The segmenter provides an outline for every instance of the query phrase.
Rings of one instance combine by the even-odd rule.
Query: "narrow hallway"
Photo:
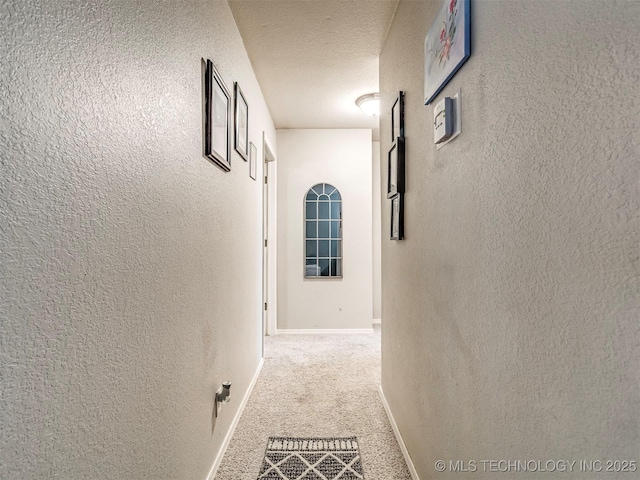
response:
[[[258,476],[269,436],[313,437],[357,437],[366,480],[411,480],[410,475],[380,400],[378,390],[380,383],[380,329],[371,334],[331,334],[279,335],[265,338],[265,364],[215,478],[219,480],[255,480]]]

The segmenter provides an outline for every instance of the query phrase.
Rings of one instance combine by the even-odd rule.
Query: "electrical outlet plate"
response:
[[[458,88],[458,92],[452,97],[454,105],[455,114],[454,119],[454,132],[449,139],[441,143],[436,144],[437,150],[439,150],[458,136],[461,132],[461,92]]]

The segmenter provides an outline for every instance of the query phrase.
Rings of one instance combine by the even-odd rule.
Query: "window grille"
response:
[[[305,277],[310,278],[335,277],[342,277],[342,202],[340,192],[332,185],[325,183],[320,183],[311,188],[307,193],[305,199]]]

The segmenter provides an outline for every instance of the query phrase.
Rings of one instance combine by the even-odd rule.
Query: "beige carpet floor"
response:
[[[380,380],[380,329],[371,334],[350,334],[278,335],[266,338],[264,367],[216,475],[216,480],[255,480],[258,475],[269,436],[313,437],[340,437],[357,436],[366,480],[412,480],[378,395]]]

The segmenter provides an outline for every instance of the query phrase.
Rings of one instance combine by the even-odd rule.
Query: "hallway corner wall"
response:
[[[429,107],[423,104],[424,38],[444,2],[401,0],[380,57],[381,127],[381,158],[390,148],[390,108],[400,89],[405,91],[406,176],[405,241],[390,241],[384,227],[390,219],[389,201],[383,199],[382,268],[382,388],[413,463],[421,479],[493,479],[517,475],[484,469],[480,459],[526,460],[640,460],[640,348],[638,334],[640,275],[637,250],[640,243],[639,148],[640,2],[575,1],[471,1],[471,56]],[[462,134],[438,151],[433,143],[433,106],[445,96],[453,96],[460,88],[462,101]],[[578,465],[574,471],[545,473],[543,478],[584,479]],[[454,471],[455,461],[477,461],[475,473]],[[435,461],[445,460],[445,471],[436,471]],[[539,478],[540,472],[517,474],[523,478]],[[613,473],[607,479],[627,478],[630,473]]]
[[[249,137],[262,157],[262,130],[276,146],[275,128],[226,0],[169,2],[8,0],[0,17],[2,152],[0,254],[0,362],[2,385],[0,400],[0,478],[206,479],[261,360],[262,224],[262,183],[249,179],[249,166],[231,149],[231,172],[225,173],[203,156],[203,75],[201,57],[213,60],[233,96],[234,81],[238,81],[249,104]],[[232,399],[214,419],[214,393],[224,380],[232,381]]]
[[[372,145],[373,150],[372,165],[372,198],[373,220],[373,276],[372,280],[373,284],[373,319],[375,323],[381,321],[381,244],[382,232],[387,230],[381,223],[381,208],[382,206],[381,193],[384,187],[381,181],[380,167],[380,141],[374,141]]]
[[[278,329],[372,329],[373,288],[372,274],[372,131],[365,129],[278,129],[278,270]],[[304,279],[304,257],[303,204],[306,193],[314,184],[326,182],[338,188],[342,195],[344,276],[340,279]]]

